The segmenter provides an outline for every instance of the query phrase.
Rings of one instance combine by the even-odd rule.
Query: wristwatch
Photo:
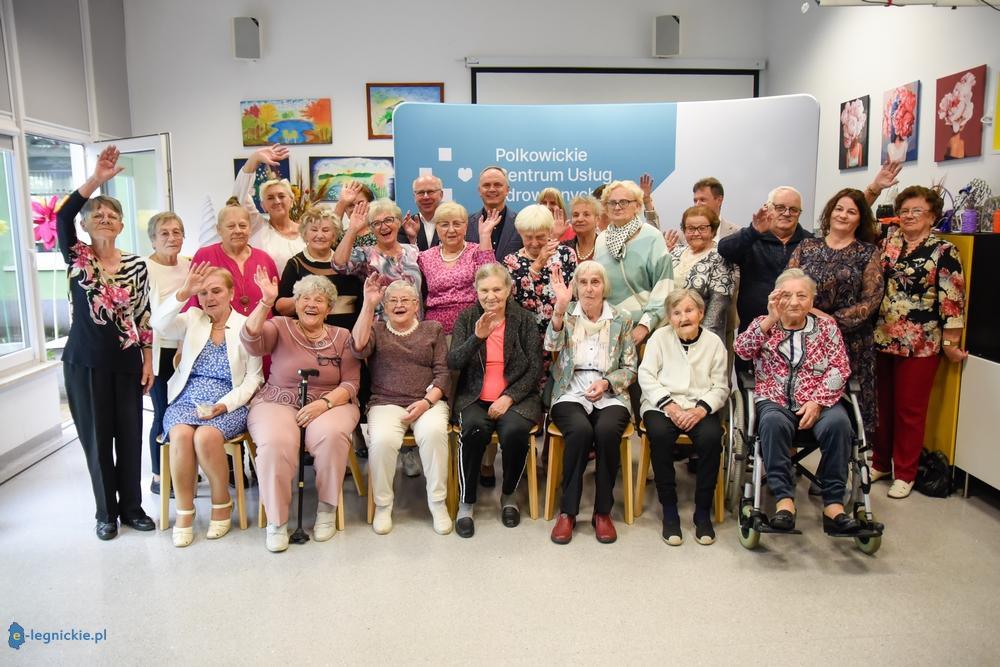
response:
[[[334,406],[333,405],[331,401],[326,396],[322,396],[319,398],[324,401],[326,405],[328,410],[332,410]]]
[[[941,342],[943,346],[957,346],[957,343],[947,339],[945,339]]]

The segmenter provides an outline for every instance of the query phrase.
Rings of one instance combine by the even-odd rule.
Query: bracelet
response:
[[[423,400],[428,403],[429,408],[433,408],[435,404],[436,403],[431,402],[428,398],[424,397],[423,396],[421,400]]]
[[[333,405],[329,398],[325,396],[321,396],[320,399],[324,401],[326,403],[327,409],[328,410],[332,410],[334,406]]]
[[[947,339],[943,339],[942,341],[942,345],[945,346],[957,346],[957,343]]]
[[[871,186],[870,185],[865,188],[864,192],[869,194],[875,199],[877,199],[880,195],[880,193],[871,188]]]
[[[274,304],[275,303],[267,304],[262,298],[258,303],[258,305],[263,305],[268,308],[268,309],[273,308]]]

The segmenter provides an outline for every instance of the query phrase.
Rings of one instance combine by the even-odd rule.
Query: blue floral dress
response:
[[[232,381],[225,340],[219,346],[208,340],[205,346],[194,362],[188,381],[178,397],[168,406],[163,419],[164,434],[167,435],[174,425],[183,424],[194,426],[212,426],[220,430],[227,441],[245,432],[248,410],[245,405],[231,412],[226,412],[209,420],[204,420],[198,417],[196,407],[198,403],[216,404],[220,398],[232,390]]]

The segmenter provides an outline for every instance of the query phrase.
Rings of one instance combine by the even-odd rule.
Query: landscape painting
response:
[[[332,144],[332,118],[330,98],[301,98],[297,99],[241,101],[241,115],[243,146],[260,146],[276,144],[292,145],[297,144]]]
[[[324,181],[329,181],[329,188],[325,198],[330,201],[337,201],[342,185],[349,181],[358,181],[371,188],[375,199],[389,198],[394,199],[394,188],[395,182],[393,157],[310,157],[309,162],[310,168],[311,188],[316,191]]]

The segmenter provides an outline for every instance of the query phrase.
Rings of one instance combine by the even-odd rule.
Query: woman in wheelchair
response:
[[[670,325],[656,330],[649,339],[638,374],[642,395],[641,411],[648,435],[658,497],[663,508],[663,538],[670,546],[679,546],[683,541],[678,512],[674,467],[674,446],[680,434],[688,434],[699,456],[696,481],[694,521],[697,542],[707,545],[714,542],[715,534],[710,515],[720,459],[722,432],[718,411],[724,406],[729,395],[727,351],[719,336],[701,326],[705,316],[705,304],[698,292],[692,289],[675,289],[666,299],[666,309]]]
[[[841,335],[834,320],[811,315],[815,293],[815,283],[801,269],[788,269],[779,276],[768,298],[768,314],[755,319],[736,339],[734,347],[737,356],[754,363],[757,424],[768,484],[777,502],[775,515],[770,519],[770,529],[780,531],[795,530],[794,480],[789,452],[796,430],[812,429],[819,444],[822,457],[817,473],[822,488],[824,529],[827,533],[841,534],[859,531],[860,523],[844,511],[844,503],[852,436],[852,426],[846,411],[839,403],[850,375],[849,361]]]

